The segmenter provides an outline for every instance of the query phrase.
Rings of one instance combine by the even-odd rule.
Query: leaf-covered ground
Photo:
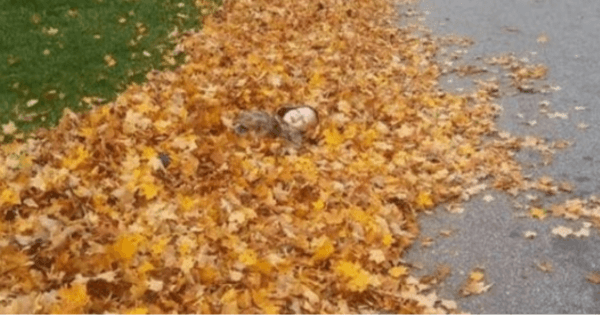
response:
[[[489,184],[510,191],[531,186],[522,176],[512,154],[524,141],[496,133],[493,120],[498,108],[492,103],[494,90],[485,84],[473,95],[455,95],[440,91],[437,84],[440,69],[433,60],[437,43],[408,29],[398,29],[397,3],[387,0],[353,1],[329,0],[316,1],[242,0],[225,2],[224,7],[207,20],[203,31],[185,39],[182,47],[192,58],[175,72],[151,72],[148,84],[128,88],[114,103],[77,115],[66,111],[57,129],[38,131],[36,138],[1,146],[0,165],[0,312],[274,313],[350,313],[380,311],[412,313],[457,311],[455,302],[439,300],[430,287],[414,278],[400,257],[418,234],[417,213],[440,203],[462,201]],[[288,103],[305,103],[318,109],[321,129],[297,151],[279,139],[239,137],[227,126],[239,111],[250,109],[272,111]]]

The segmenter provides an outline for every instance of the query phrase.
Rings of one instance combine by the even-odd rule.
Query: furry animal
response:
[[[291,126],[284,121],[277,115],[270,115],[269,113],[261,111],[248,111],[240,113],[234,124],[234,131],[240,135],[244,135],[249,132],[253,132],[257,135],[262,136],[277,137],[281,137],[291,142],[296,146],[300,146],[303,141],[303,132]]]

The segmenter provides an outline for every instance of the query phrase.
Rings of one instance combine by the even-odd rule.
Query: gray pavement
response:
[[[522,151],[517,156],[524,166],[524,173],[536,178],[543,175],[548,175],[559,181],[569,181],[576,185],[572,194],[551,197],[537,193],[545,206],[577,196],[586,199],[591,195],[600,196],[599,156],[600,138],[600,1],[585,0],[422,0],[417,9],[425,13],[423,21],[436,35],[455,34],[472,38],[475,42],[459,62],[484,65],[476,58],[512,52],[519,58],[526,57],[532,63],[543,63],[549,67],[548,84],[562,88],[549,94],[519,94],[503,97],[496,102],[505,108],[498,121],[498,129],[508,131],[514,135],[532,135],[552,141],[563,139],[575,142],[572,146],[556,153],[552,164],[544,166],[534,152]],[[441,207],[431,215],[421,215],[422,237],[431,237],[435,240],[430,247],[421,247],[418,241],[405,257],[406,261],[423,265],[416,275],[432,274],[437,265],[444,264],[451,266],[452,274],[440,287],[439,293],[442,297],[456,300],[463,311],[474,313],[600,313],[600,286],[589,283],[585,278],[591,271],[600,271],[600,234],[595,228],[589,237],[581,239],[562,239],[552,235],[551,230],[559,225],[580,229],[584,220],[570,221],[555,219],[537,220],[521,217],[524,211],[513,206],[515,198],[501,192],[486,191],[464,204],[463,214],[450,214]],[[461,298],[458,294],[461,285],[475,267],[484,267],[487,281],[494,284],[489,291],[480,295]],[[455,76],[443,76],[444,89],[472,88],[471,77],[462,79]],[[539,101],[548,100],[550,104],[549,112],[568,113],[568,119],[551,119],[539,112]],[[542,272],[535,264],[548,261],[554,268],[550,273]],[[522,236],[525,231],[537,231],[537,237],[528,240]],[[449,237],[439,236],[439,230],[454,230]],[[494,195],[495,201],[486,202],[481,199],[486,194]],[[544,33],[548,39],[547,43],[538,43],[537,38]],[[580,122],[591,126],[585,131],[576,127]],[[488,73],[481,77],[502,76],[501,70],[498,74]],[[534,119],[538,124],[530,126],[525,123]],[[574,110],[584,106],[587,110]]]

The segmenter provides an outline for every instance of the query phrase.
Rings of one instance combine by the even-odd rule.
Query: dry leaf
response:
[[[488,203],[496,199],[491,195],[487,194],[489,195],[485,195],[483,198],[484,201]]]
[[[17,131],[16,125],[15,125],[13,121],[9,121],[9,123],[2,125],[2,130],[4,134],[10,135]]]
[[[541,271],[549,273],[553,271],[553,267],[551,263],[546,261],[546,262],[537,263],[536,265]]]
[[[547,211],[545,209],[539,208],[531,208],[530,210],[530,214],[533,218],[537,218],[541,220],[545,219],[547,215]]]
[[[600,284],[600,272],[592,272],[586,276],[586,280],[594,284]]]
[[[589,128],[589,125],[585,123],[581,122],[583,123],[579,123],[577,126],[578,129],[582,129],[583,130]]]
[[[485,276],[482,269],[476,269],[470,273],[469,277],[462,287],[459,292],[462,296],[477,295],[486,292],[491,288],[493,284],[485,285],[484,280]]]
[[[449,237],[453,232],[453,230],[440,230],[440,235],[444,236],[445,237]]]
[[[555,235],[562,236],[560,237],[565,238],[570,235],[573,234],[573,230],[570,228],[562,226],[559,226],[552,229],[552,234]]]

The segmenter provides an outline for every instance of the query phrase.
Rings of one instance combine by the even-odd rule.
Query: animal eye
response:
[[[239,134],[243,134],[247,132],[248,130],[245,126],[239,125],[235,127],[235,132]]]

